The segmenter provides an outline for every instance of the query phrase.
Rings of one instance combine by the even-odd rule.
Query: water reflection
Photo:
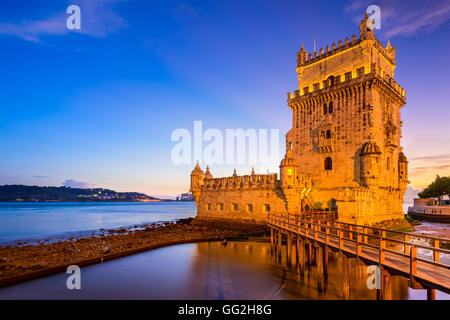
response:
[[[329,253],[327,275],[322,281],[316,264],[309,265],[302,275],[297,265],[287,265],[284,251],[280,261],[271,251],[270,244],[262,242],[208,242],[210,243],[187,244],[163,248],[88,267],[82,269],[82,289],[78,291],[66,289],[67,275],[63,273],[6,288],[0,289],[0,299],[159,299],[343,299],[343,258],[337,253]],[[368,290],[366,283],[368,275],[366,266],[357,265],[356,259],[348,259],[350,284],[349,293],[351,299],[376,299],[376,290]],[[408,289],[407,280],[401,277],[392,277],[393,299],[426,299],[426,291]],[[449,296],[438,292],[437,299],[449,299]]]

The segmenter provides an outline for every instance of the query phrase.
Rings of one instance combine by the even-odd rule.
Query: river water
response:
[[[342,299],[343,286],[342,275],[342,259],[338,253],[331,253],[329,257],[328,276],[324,290],[319,290],[317,268],[313,265],[302,276],[296,266],[288,267],[285,261],[279,261],[271,254],[270,243],[254,241],[243,242],[231,241],[225,245],[220,242],[210,242],[178,245],[154,250],[87,267],[81,269],[81,290],[68,290],[66,284],[69,274],[62,273],[0,289],[0,299]],[[376,290],[367,288],[367,267],[356,266],[356,259],[350,259],[350,299],[376,299]],[[401,277],[392,277],[393,299],[426,299],[426,291],[408,289],[407,280]],[[437,291],[437,299],[450,299],[449,295]]]
[[[311,266],[302,276],[296,267],[287,266],[285,261],[277,261],[271,253],[270,246],[267,242],[230,242],[226,245],[217,242],[186,244],[162,248],[83,268],[81,272],[81,290],[68,290],[66,284],[68,274],[62,273],[0,289],[0,299],[342,299],[342,257],[332,252],[329,257],[328,276],[324,290],[319,290],[316,266]],[[145,223],[168,221],[195,216],[195,203],[164,202],[160,203],[0,203],[0,242],[8,242],[26,239],[59,238],[85,234],[89,235],[96,230],[135,226]],[[350,299],[376,299],[376,291],[367,288],[367,267],[357,265],[355,259],[350,259]],[[407,280],[400,277],[393,277],[393,299],[426,299],[426,291],[408,289]],[[438,236],[449,235],[449,225],[424,222],[415,233]],[[449,295],[437,291],[437,299],[450,299]],[[418,253],[426,257],[429,252]]]
[[[101,229],[111,229],[164,221],[173,221],[181,218],[194,217],[196,213],[195,202],[86,202],[76,203],[54,202],[4,203],[0,202],[0,244],[4,244],[12,241],[67,237],[84,235],[88,235]]]

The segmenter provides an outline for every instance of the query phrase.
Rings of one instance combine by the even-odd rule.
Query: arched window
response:
[[[331,130],[327,130],[326,133],[326,139],[331,139]]]
[[[327,170],[332,170],[332,161],[331,157],[327,157],[324,162],[324,169]]]
[[[323,106],[323,113],[324,115],[327,114],[327,106],[326,102]]]
[[[335,80],[334,76],[329,76],[327,80],[328,84],[329,87],[330,85],[330,87],[334,85],[334,80]]]
[[[333,102],[330,102],[329,105],[328,109],[328,113],[333,113]]]

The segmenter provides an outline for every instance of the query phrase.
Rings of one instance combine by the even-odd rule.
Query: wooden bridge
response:
[[[408,278],[410,287],[416,289],[427,289],[427,298],[433,301],[436,297],[436,289],[450,294],[450,265],[440,261],[441,254],[450,255],[450,250],[441,248],[441,244],[450,245],[450,240],[427,236],[389,230],[334,221],[333,215],[311,216],[268,214],[268,224],[271,230],[271,245],[280,258],[283,241],[285,237],[287,263],[291,261],[294,253],[296,257],[295,261],[299,264],[300,272],[304,272],[306,262],[311,262],[313,245],[316,250],[315,258],[319,274],[319,280],[323,283],[327,270],[329,249],[343,253],[343,261],[344,265],[343,274],[344,279],[343,294],[344,299],[348,299],[350,295],[348,264],[348,257],[356,258],[358,263],[363,263],[367,265],[377,265],[380,269],[380,283],[377,290],[377,299],[392,299],[392,283],[391,276],[398,275]],[[416,253],[418,249],[432,252],[432,260],[421,257]],[[427,244],[422,244],[424,239]]]

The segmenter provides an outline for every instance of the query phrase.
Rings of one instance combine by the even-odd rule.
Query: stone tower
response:
[[[318,204],[325,208],[337,209],[339,221],[368,225],[391,220],[403,220],[403,198],[408,182],[408,162],[400,144],[401,130],[400,109],[406,104],[405,91],[394,81],[395,61],[395,48],[388,42],[385,48],[367,26],[367,14],[359,26],[359,39],[355,34],[351,37],[313,53],[308,53],[302,44],[297,56],[298,90],[288,94],[288,105],[293,113],[293,126],[286,136],[286,154],[280,164],[280,180],[276,174],[256,174],[254,170],[249,174],[240,176],[236,172],[230,177],[214,178],[207,167],[205,174],[197,163],[191,174],[191,190],[196,202],[198,219],[264,224],[269,213],[284,214],[305,212]]]
[[[367,28],[367,13],[359,26],[359,39],[354,35],[323,50],[308,54],[302,45],[297,55],[298,90],[288,94],[288,106],[293,112],[293,125],[286,137],[298,166],[299,172],[310,174],[312,183],[311,198],[325,206],[331,202],[338,207],[339,220],[354,223],[371,224],[387,220],[403,218],[403,197],[407,183],[407,160],[400,145],[401,129],[400,110],[406,104],[405,91],[394,81],[395,61],[395,48],[388,42],[386,48],[376,39],[371,29]]]

